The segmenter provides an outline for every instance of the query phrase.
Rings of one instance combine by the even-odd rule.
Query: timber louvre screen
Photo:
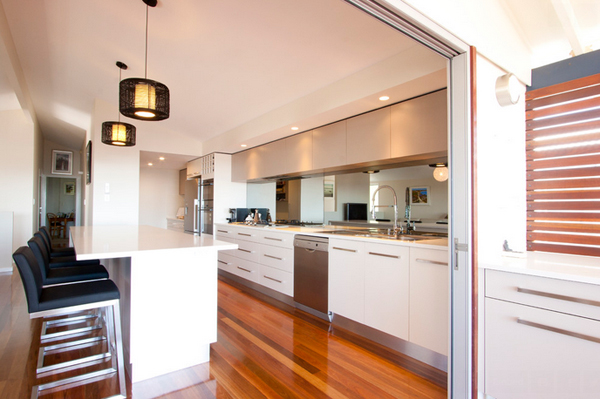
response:
[[[526,95],[527,223],[527,250],[594,256],[600,256],[600,74],[586,77],[530,91]]]

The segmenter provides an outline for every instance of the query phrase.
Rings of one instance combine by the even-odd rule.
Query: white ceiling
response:
[[[211,144],[211,151],[236,152],[243,141],[252,146],[290,134],[288,120],[299,123],[301,131],[338,119],[381,106],[372,96],[355,96],[346,104],[332,106],[329,111],[308,111],[306,106],[322,93],[340,92],[340,86],[353,77],[358,81],[381,65],[402,61],[406,79],[391,88],[392,102],[445,86],[444,59],[436,56],[428,57],[429,68],[422,67],[422,47],[342,0],[264,0],[242,1],[181,0],[174,2],[161,2],[149,12],[148,77],[166,84],[171,90],[171,117],[161,122],[131,122],[138,126],[138,143],[145,129],[177,132]],[[127,63],[130,68],[122,73],[122,78],[144,76],[145,4],[140,0],[1,0],[25,79],[42,132],[47,139],[74,149],[82,148],[85,130],[89,129],[95,98],[117,106],[119,69],[114,65],[117,60]],[[598,45],[599,31],[600,2],[589,0],[498,0],[503,3],[534,53],[534,58],[555,61],[568,57],[572,42],[587,46]],[[0,73],[1,110],[18,107],[18,101],[5,74]],[[276,109],[286,113],[288,118],[277,125],[271,116]],[[573,12],[572,18],[562,18],[570,8]],[[434,70],[441,79],[430,79]],[[266,118],[270,120],[267,131],[263,122]]]

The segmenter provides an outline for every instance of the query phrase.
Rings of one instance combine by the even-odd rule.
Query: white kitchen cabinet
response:
[[[294,250],[291,248],[285,248],[267,245],[260,245],[260,258],[259,262],[270,267],[282,270],[291,273],[294,271]]]
[[[186,169],[186,175],[188,179],[200,176],[201,175],[202,167],[202,158],[197,158],[197,159],[190,161],[186,164],[187,168]]]
[[[262,153],[259,146],[248,150],[233,154],[232,157],[232,181],[237,182],[244,182],[262,177],[261,174],[262,161],[261,160]]]
[[[447,249],[441,250],[418,248],[411,247],[410,252],[410,304],[409,341],[447,356],[448,352],[449,314],[449,284],[448,253]]]
[[[352,164],[390,159],[391,112],[390,107],[381,109],[377,110],[348,119],[346,124],[347,138],[347,164]]]
[[[293,248],[294,234],[282,232],[275,231],[271,229],[263,229],[259,235],[259,242],[262,244],[286,248]]]
[[[266,287],[282,293],[291,297],[293,297],[293,272],[288,272],[262,264],[261,263],[259,283]]]
[[[329,310],[335,313],[357,322],[364,323],[365,315],[365,287],[364,283],[365,267],[365,244],[360,241],[342,240],[330,238],[329,243]]]
[[[365,243],[365,273],[364,282],[365,287],[364,324],[402,339],[408,340],[409,330],[409,248],[400,246],[375,243]]]
[[[347,162],[347,157],[346,150],[347,146],[346,129],[346,120],[342,121],[318,128],[312,131],[313,147],[313,168],[317,170],[326,168],[344,166]]]
[[[311,131],[289,137],[283,140],[286,146],[285,153],[286,160],[285,165],[285,171],[282,173],[296,173],[309,171],[313,169],[313,136]]]
[[[391,158],[397,158],[431,153],[436,156],[447,156],[447,90],[440,91],[393,105],[391,109]]]
[[[599,310],[600,286],[594,285],[490,270],[486,270],[485,327],[485,393],[496,399],[579,399],[596,397],[600,391],[600,324]]]

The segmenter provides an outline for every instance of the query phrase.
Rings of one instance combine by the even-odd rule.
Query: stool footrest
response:
[[[38,378],[74,370],[99,364],[103,363],[111,359],[111,353],[109,352],[99,354],[64,362],[42,367],[41,367],[36,370]]]
[[[33,386],[32,391],[31,399],[37,399],[42,391],[45,394],[75,387],[110,378],[118,371],[114,367],[105,369],[55,381],[44,384]]]
[[[102,344],[107,338],[103,336],[98,336],[80,340],[63,343],[39,348],[36,374],[40,377],[66,371],[62,369],[67,366],[64,362],[54,365],[48,366],[44,366],[44,359],[47,354],[53,354],[82,349],[100,344]]]

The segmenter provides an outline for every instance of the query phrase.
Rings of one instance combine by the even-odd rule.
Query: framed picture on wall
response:
[[[420,187],[410,187],[410,205],[430,205],[429,187],[422,186]]]
[[[52,174],[72,175],[72,166],[73,152],[69,151],[53,150],[52,161]]]
[[[86,184],[90,185],[91,181],[91,174],[92,154],[92,144],[91,140],[87,142],[86,151]]]
[[[67,195],[74,195],[75,193],[75,183],[69,182],[64,184],[64,193]]]

